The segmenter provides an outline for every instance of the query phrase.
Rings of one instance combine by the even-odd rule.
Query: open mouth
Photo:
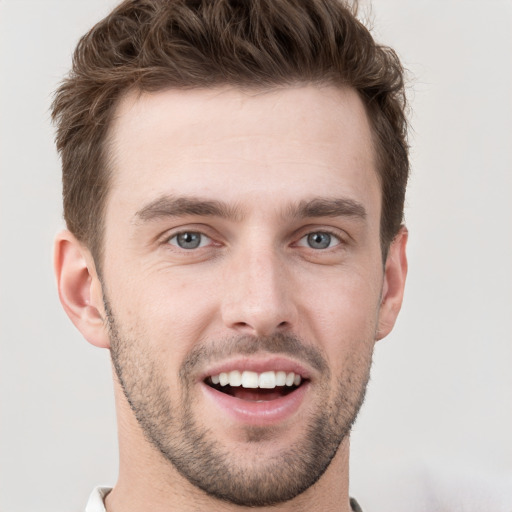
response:
[[[296,390],[303,385],[305,381],[300,375],[293,372],[277,371],[268,371],[260,373],[249,371],[242,371],[234,370],[229,372],[225,372],[207,377],[204,382],[212,388],[218,391],[242,400],[257,402],[276,400],[289,394]]]

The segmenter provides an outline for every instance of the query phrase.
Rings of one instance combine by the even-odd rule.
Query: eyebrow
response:
[[[363,205],[355,200],[347,198],[314,198],[310,200],[304,200],[295,205],[291,205],[287,213],[291,216],[296,218],[335,217],[354,217],[364,220],[367,214]]]
[[[197,197],[179,197],[166,195],[155,200],[146,205],[135,214],[135,218],[144,221],[149,221],[169,217],[177,217],[189,215],[194,216],[212,216],[236,220],[240,220],[242,216],[240,209],[236,206],[232,206],[221,201],[204,199]]]
[[[239,221],[244,218],[240,207],[216,200],[210,200],[192,196],[179,196],[165,195],[147,204],[135,214],[135,219],[141,220],[145,222],[169,217],[192,216],[203,216],[224,218]],[[367,214],[363,204],[348,198],[322,198],[303,200],[295,204],[291,204],[284,212],[283,216],[299,219],[325,217],[353,217],[365,220]]]

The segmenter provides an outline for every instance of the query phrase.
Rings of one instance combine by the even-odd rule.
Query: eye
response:
[[[207,245],[211,243],[211,239],[202,233],[198,232],[189,231],[185,232],[179,233],[169,239],[168,242],[170,244],[186,250],[196,249]]]
[[[298,244],[300,246],[306,246],[311,248],[317,250],[327,249],[335,246],[340,244],[340,241],[338,237],[327,232],[318,231],[310,233],[301,238]]]

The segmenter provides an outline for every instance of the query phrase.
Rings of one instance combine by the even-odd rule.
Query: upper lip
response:
[[[199,380],[203,381],[209,377],[225,372],[229,372],[234,370],[245,371],[252,371],[257,373],[261,373],[269,371],[278,371],[293,372],[299,375],[304,379],[311,379],[311,373],[304,365],[290,358],[281,356],[259,357],[251,355],[252,356],[241,356],[211,365],[207,370],[201,373]]]

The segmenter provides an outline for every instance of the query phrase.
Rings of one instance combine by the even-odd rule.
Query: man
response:
[[[348,493],[349,432],[364,398],[374,344],[391,331],[401,305],[407,266],[405,252],[407,232],[402,223],[408,165],[401,65],[392,50],[377,45],[348,7],[334,0],[214,0],[132,0],[123,3],[81,39],[75,53],[72,71],[56,94],[52,112],[58,126],[57,143],[63,161],[64,211],[68,229],[56,239],[55,265],[61,301],[70,318],[90,343],[110,350],[113,364],[120,451],[120,474],[114,490],[99,488],[92,494],[87,511],[226,511],[247,509],[310,511],[361,510]]]

